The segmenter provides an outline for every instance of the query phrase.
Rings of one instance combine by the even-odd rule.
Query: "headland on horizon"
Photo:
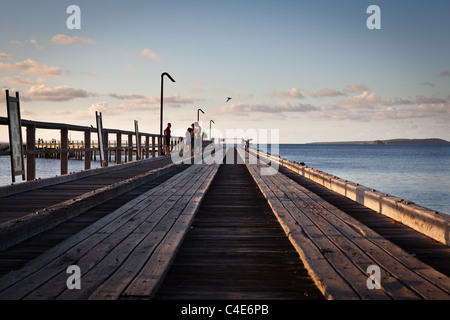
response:
[[[306,143],[309,144],[355,144],[378,145],[450,145],[450,141],[438,138],[416,139],[410,139],[400,138],[398,139],[381,140],[363,141],[352,141],[330,142],[320,142]]]

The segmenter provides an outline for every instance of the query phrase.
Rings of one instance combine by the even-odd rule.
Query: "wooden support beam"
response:
[[[117,133],[116,140],[116,150],[115,154],[116,160],[116,164],[121,164],[122,146],[121,133]]]
[[[85,170],[87,170],[91,169],[91,151],[87,150],[91,148],[91,132],[88,130],[84,132],[84,145],[86,150],[84,155],[85,157],[84,162],[84,166]]]
[[[61,150],[66,150],[61,152],[60,157],[60,169],[61,175],[64,175],[68,173],[68,146],[68,130],[67,128],[63,128],[62,130],[61,128]]]
[[[133,136],[134,135],[130,134],[128,136],[128,161],[130,161],[130,163],[133,159]]]
[[[34,151],[36,147],[36,129],[35,125],[30,125],[26,127],[26,148],[27,152],[30,151]],[[27,176],[27,181],[32,181],[36,179],[36,155],[30,152],[30,154],[27,154],[26,160],[27,162],[27,170],[26,168]]]

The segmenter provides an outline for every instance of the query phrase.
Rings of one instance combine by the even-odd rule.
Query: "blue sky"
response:
[[[281,143],[439,137],[450,141],[450,40],[447,34],[450,29],[450,2],[443,0],[419,1],[369,1],[353,0],[331,1],[269,0],[211,1],[111,1],[101,0],[41,1],[3,0],[0,15],[0,88],[20,91],[21,96],[22,118],[40,121],[65,122],[82,125],[95,124],[95,111],[102,111],[104,127],[133,130],[133,120],[138,120],[141,131],[159,133],[160,74],[167,71],[177,82],[165,81],[165,99],[164,122],[172,122],[174,130],[181,134],[196,117],[198,107],[205,111],[201,118],[208,133],[210,119],[215,121],[213,128],[224,135],[227,129],[279,129]],[[381,8],[381,30],[370,30],[366,27],[367,9],[373,3]],[[79,5],[81,12],[81,30],[69,30],[66,25],[68,5]],[[5,101],[0,98],[0,116],[6,116]],[[38,137],[48,138],[56,133],[38,131]],[[0,140],[7,140],[6,130],[0,129]],[[234,98],[226,104],[226,97]]]

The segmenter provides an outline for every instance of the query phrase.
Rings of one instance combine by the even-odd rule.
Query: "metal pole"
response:
[[[168,73],[165,72],[161,74],[161,95],[160,118],[160,142],[162,142],[163,130],[163,81],[164,76],[167,76],[172,82],[176,82],[175,81]],[[159,148],[159,156],[161,156],[162,147],[161,144],[163,143],[160,143]]]
[[[200,110],[204,115],[204,111],[202,109],[198,109],[197,112],[197,122],[199,122],[199,114]]]
[[[212,142],[211,129],[211,123],[215,123],[214,124],[216,123],[212,120],[210,120],[210,137],[209,138]]]

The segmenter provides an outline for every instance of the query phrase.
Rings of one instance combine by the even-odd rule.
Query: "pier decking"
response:
[[[415,240],[424,241],[428,238],[405,226],[402,233],[404,239],[406,234],[411,244],[405,250],[384,237],[356,218],[364,215],[364,208],[333,193],[322,192],[329,202],[318,196],[321,192],[315,183],[304,181],[296,174],[282,167],[275,175],[260,174],[267,164],[245,161],[245,164],[185,165],[181,168],[163,161],[149,169],[159,171],[171,166],[155,184],[155,177],[123,191],[119,196],[102,199],[104,210],[91,204],[86,210],[103,211],[97,218],[89,217],[76,229],[62,227],[75,220],[68,214],[65,224],[43,220],[53,225],[36,232],[35,239],[59,238],[54,244],[39,248],[39,241],[18,239],[19,230],[15,230],[16,244],[0,252],[3,275],[0,279],[0,299],[298,299],[402,299],[450,299],[450,285],[449,270],[441,266],[450,264],[450,248],[431,239],[426,244],[440,254],[438,258],[420,261],[421,251],[412,254]],[[67,281],[67,267],[77,265],[81,271],[81,289],[68,290]],[[371,265],[380,268],[379,289],[370,289],[368,269]],[[78,190],[75,181],[73,187],[54,185],[52,190]],[[149,183],[154,183],[138,192],[132,190]],[[120,185],[122,177],[117,174],[115,183]],[[21,201],[21,195],[16,193],[16,201]],[[83,217],[84,213],[78,212],[76,216]],[[85,199],[79,193],[77,200]],[[70,196],[64,203],[76,196]]]

